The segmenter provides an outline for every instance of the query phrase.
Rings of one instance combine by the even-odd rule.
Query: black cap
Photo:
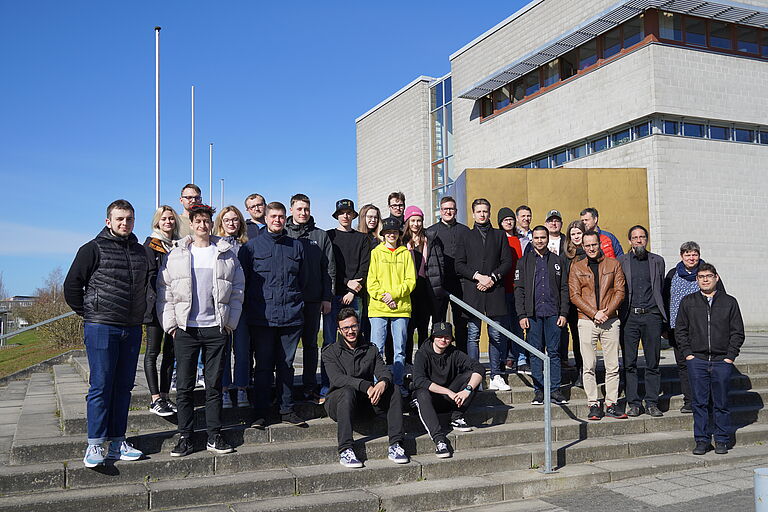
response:
[[[393,217],[389,217],[382,220],[381,228],[379,233],[383,233],[387,231],[400,231],[402,227],[402,223],[399,218]]]
[[[355,210],[354,203],[351,199],[341,199],[336,202],[336,209],[332,216],[337,219],[342,210],[352,210],[355,219],[358,215]]]
[[[453,331],[451,323],[447,322],[437,322],[433,323],[432,330],[432,337],[441,336],[449,336],[453,339]]]
[[[503,229],[502,226],[502,219],[509,217],[515,218],[515,214],[513,210],[507,207],[503,207],[498,211],[498,215],[497,217],[499,229]]]

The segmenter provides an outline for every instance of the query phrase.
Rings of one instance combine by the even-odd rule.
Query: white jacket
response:
[[[191,309],[193,293],[192,286],[192,262],[190,246],[193,240],[191,235],[180,240],[167,256],[160,268],[157,279],[157,296],[156,307],[159,319],[164,331],[170,332],[177,328],[185,330]],[[228,242],[216,236],[210,236],[210,243],[215,246],[218,252],[214,267],[213,294],[216,319],[223,332],[231,333],[237,326],[242,310],[245,282],[243,272],[237,256]]]

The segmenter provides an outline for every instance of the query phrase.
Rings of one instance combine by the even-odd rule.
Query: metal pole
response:
[[[156,102],[156,114],[155,118],[156,124],[155,165],[156,191],[155,198],[156,208],[159,208],[160,204],[160,95],[159,97],[160,89],[160,33],[161,27],[157,26],[155,27],[156,41],[156,78],[155,82]]]
[[[220,196],[220,210],[224,208],[224,178],[220,179],[220,189],[221,187]]]
[[[213,203],[212,179],[212,157],[213,143],[210,143],[209,146],[209,204],[212,205]]]
[[[195,87],[193,84],[191,87],[191,183],[195,183]]]
[[[38,323],[34,324],[28,326],[13,332],[0,336],[0,346],[4,345],[5,339],[9,338],[28,331],[53,322],[70,316],[75,314],[74,310]]]

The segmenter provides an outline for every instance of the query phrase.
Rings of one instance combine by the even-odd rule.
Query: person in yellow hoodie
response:
[[[383,358],[388,325],[392,333],[394,351],[393,378],[403,396],[407,396],[408,392],[403,386],[403,381],[407,328],[412,309],[410,295],[416,285],[416,274],[412,256],[406,247],[401,244],[401,221],[393,216],[382,221],[381,234],[384,241],[372,250],[367,281],[369,300],[368,313],[371,325],[371,342],[376,346]]]

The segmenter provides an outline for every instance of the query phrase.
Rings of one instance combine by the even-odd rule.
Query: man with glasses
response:
[[[469,232],[469,227],[456,221],[457,207],[455,199],[450,196],[444,196],[440,201],[440,220],[427,229],[428,238],[438,238],[443,246],[444,252],[443,287],[447,292],[461,298],[463,297],[460,279],[455,268],[456,250],[458,241]],[[465,352],[467,348],[467,320],[451,302],[452,315],[455,326],[456,347]],[[450,302],[448,297],[436,298],[438,302],[435,308],[436,313],[431,322],[445,321],[447,317],[448,306]]]
[[[353,450],[353,419],[357,416],[372,416],[386,413],[389,439],[388,459],[398,464],[408,463],[409,459],[402,446],[404,435],[402,407],[402,399],[394,384],[391,373],[386,367],[378,349],[361,335],[359,319],[354,309],[347,307],[340,310],[337,316],[337,342],[326,346],[322,352],[322,359],[330,381],[330,388],[327,400],[324,405],[328,414],[337,424],[338,448],[341,465],[352,468],[363,468],[363,463],[358,459]]]
[[[554,209],[549,211],[545,221],[549,236],[547,246],[548,250],[554,254],[564,256],[565,254],[566,238],[561,231],[563,225],[562,216],[558,210]]]
[[[265,227],[265,200],[263,196],[257,193],[255,193],[248,196],[245,200],[245,207],[251,217],[246,220],[247,235],[249,239],[256,237],[260,230]]]
[[[180,216],[183,220],[179,226],[179,236],[183,238],[184,237],[192,234],[192,230],[191,225],[188,221],[190,207],[197,204],[201,204],[202,198],[201,189],[196,185],[191,183],[183,186],[181,192],[180,202],[182,206],[183,210]]]
[[[715,454],[727,454],[731,438],[731,426],[728,396],[734,361],[738,355],[745,338],[743,321],[737,299],[718,289],[719,276],[714,266],[703,262],[698,268],[696,276],[700,290],[683,298],[678,311],[675,328],[675,335],[679,348],[686,360],[692,392],[692,404],[694,420],[694,436],[696,444],[692,454],[703,455],[712,448],[710,441],[713,432],[715,441]],[[711,407],[714,425],[710,424],[708,411]]]
[[[388,204],[390,211],[390,217],[394,217],[401,221],[401,225],[405,225],[404,222],[405,200],[405,196],[402,192],[398,191],[389,194],[388,199]]]

